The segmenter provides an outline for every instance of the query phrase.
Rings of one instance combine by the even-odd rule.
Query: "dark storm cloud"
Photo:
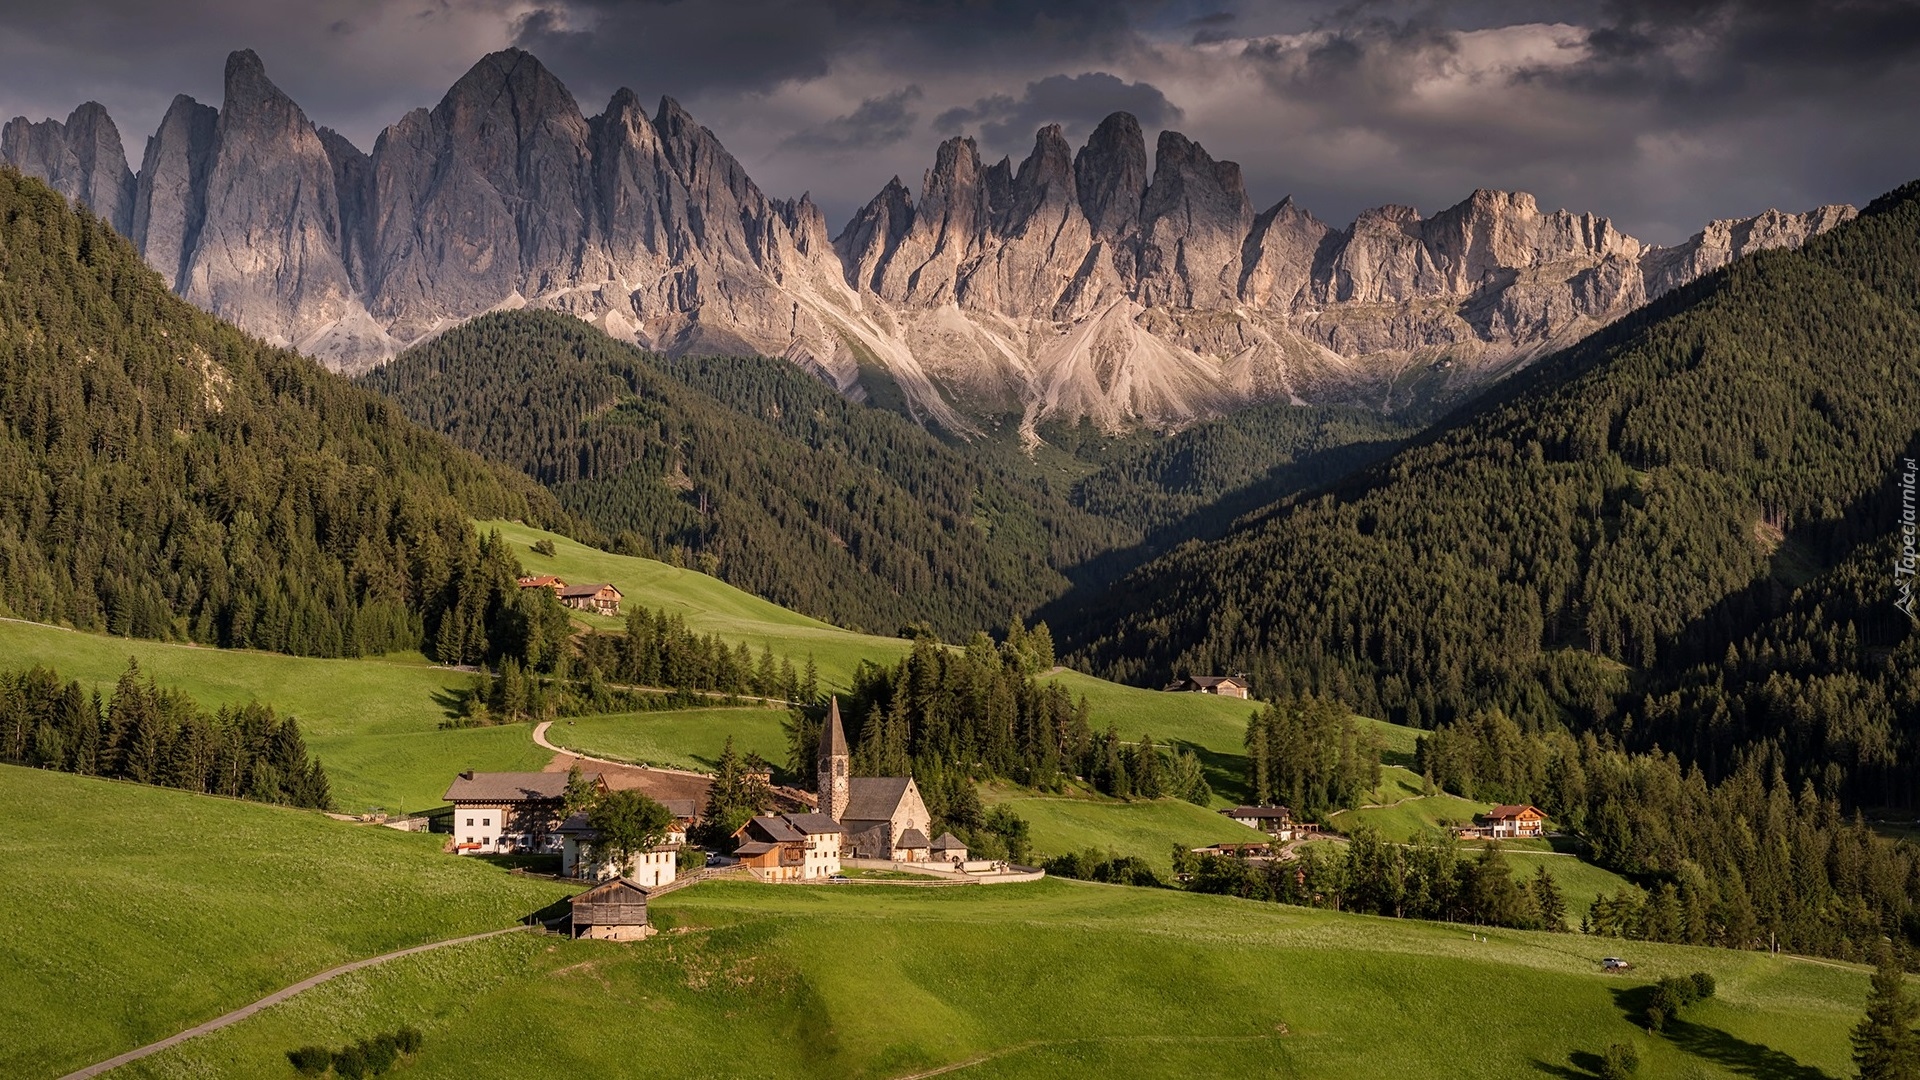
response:
[[[781,142],[781,149],[838,151],[870,150],[894,145],[903,141],[912,133],[920,115],[909,107],[925,96],[919,85],[909,85],[892,93],[864,100],[853,112],[796,133]]]
[[[1299,192],[1318,212],[1339,219],[1374,201],[1413,202],[1430,211],[1481,185],[1535,190],[1543,203],[1606,213],[1647,239],[1675,241],[1713,218],[1865,199],[1920,172],[1910,101],[1920,100],[1920,8],[1905,0],[1857,0],[1828,7],[1754,0],[1637,0],[1596,9],[1587,25],[1458,26],[1443,8],[1411,9],[1382,18],[1377,4],[1329,14],[1309,32],[1247,42],[1239,57],[1290,115],[1274,126],[1293,130],[1291,161],[1231,148],[1247,164],[1250,186]],[[1371,167],[1339,156],[1365,146]]]
[[[903,69],[997,68],[1033,59],[1108,55],[1133,38],[1127,5],[1106,0],[734,0],[719,5],[687,0],[566,0],[536,9],[517,23],[515,40],[569,77],[601,90],[637,82],[681,96],[720,91],[763,92],[790,81],[824,76],[839,57],[878,52]]]
[[[1132,113],[1148,131],[1178,122],[1183,113],[1156,87],[1144,82],[1129,83],[1107,72],[1090,72],[1074,76],[1054,75],[1028,84],[1022,96],[994,95],[976,100],[972,105],[953,108],[937,116],[935,123],[939,133],[948,134],[977,125],[983,144],[997,149],[1013,149],[1025,143],[1038,128],[1050,123],[1061,123],[1069,140],[1082,136],[1110,114],[1120,111]]]
[[[1289,193],[1331,222],[1385,201],[1444,207],[1481,185],[1534,191],[1543,204],[1605,214],[1642,239],[1677,241],[1711,218],[1864,199],[1920,175],[1920,3],[1915,0],[1564,0],[584,0],[169,0],[78,0],[36,5],[0,0],[0,116],[61,117],[88,98],[107,104],[133,161],[175,92],[217,104],[226,52],[250,47],[315,122],[338,128],[363,147],[409,108],[431,104],[485,52],[519,43],[547,62],[591,113],[619,87],[678,97],[734,151],[763,188],[784,195],[808,189],[834,215],[862,203],[890,174],[918,175],[939,138],[963,126],[997,149],[1019,153],[1037,126],[1058,121],[1080,136],[1112,110],[1133,111],[1148,127],[1176,125],[1219,157],[1241,162],[1253,201],[1264,206]]]

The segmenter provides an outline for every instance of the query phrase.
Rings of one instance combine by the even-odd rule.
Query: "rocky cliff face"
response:
[[[755,352],[788,357],[852,396],[887,387],[919,419],[967,435],[1014,417],[1030,439],[1043,421],[1090,419],[1103,427],[1174,426],[1269,397],[1393,408],[1458,392],[1568,343],[1662,293],[1760,248],[1794,245],[1853,216],[1850,206],[1713,223],[1684,245],[1651,249],[1590,214],[1542,211],[1529,194],[1482,190],[1431,217],[1397,205],[1366,211],[1343,231],[1287,201],[1255,214],[1237,168],[1176,132],[1161,132],[1151,158],[1137,120],[1115,113],[1076,151],[1055,125],[1040,130],[1025,160],[984,163],[970,138],[943,142],[916,192],[895,177],[834,238],[811,200],[769,199],[714,135],[669,98],[650,116],[625,89],[592,118],[533,56],[510,49],[481,59],[433,109],[414,110],[380,135],[370,154],[307,119],[248,51],[230,57],[220,110],[177,97],[133,175],[111,120],[97,104],[82,105],[65,123],[12,121],[0,139],[0,158],[85,203],[130,236],[179,293],[271,341],[299,348],[342,370],[360,370],[478,313],[529,304],[569,311],[619,337],[672,353]]]

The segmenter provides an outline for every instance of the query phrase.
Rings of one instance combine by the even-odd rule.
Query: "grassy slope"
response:
[[[313,813],[0,765],[0,817],[11,823],[0,846],[0,927],[0,1012],[0,1076],[56,1076],[198,1023],[330,966],[406,946],[509,925],[569,890],[440,853],[439,838],[347,824]]]
[[[788,715],[786,709],[750,708],[716,708],[679,711],[605,715],[557,722],[547,735],[551,742],[592,755],[635,763],[713,772],[727,736],[733,736],[736,753],[757,752],[778,768],[787,758],[787,741],[782,725]]]
[[[1040,795],[1006,784],[983,785],[982,798],[990,804],[1007,805],[1028,821],[1036,859],[1090,849],[1140,857],[1165,878],[1171,871],[1171,848],[1176,844],[1190,848],[1223,841],[1256,842],[1266,839],[1263,834],[1228,820],[1218,812],[1174,799],[1129,802],[1104,798]]]
[[[515,937],[425,955],[341,979],[234,1027],[124,1070],[130,1077],[281,1075],[285,1049],[311,1042],[336,1043],[410,1022],[426,1031],[425,1051],[406,1071],[418,1079],[600,1074],[620,1062],[662,1077],[891,1077],[978,1059],[965,1075],[999,1077],[1112,1076],[1445,1077],[1585,1076],[1609,1042],[1638,1044],[1645,1076],[1841,1076],[1849,1070],[1847,1032],[1865,1002],[1865,972],[1769,956],[1496,930],[1475,942],[1464,928],[1384,920],[1167,892],[1052,881],[1031,885],[937,890],[703,884],[654,904],[656,920],[684,931],[629,945]],[[1661,1038],[1649,1037],[1628,1018],[1633,989],[1660,975],[1699,969],[1715,973],[1720,993]],[[1598,958],[1618,950],[1638,965],[1632,977],[1600,974]],[[1476,1008],[1486,1001],[1525,1001],[1525,1009]]]
[[[587,547],[562,536],[511,522],[491,521],[477,523],[481,530],[499,530],[529,573],[557,575],[571,583],[610,582],[620,587],[627,603],[684,615],[691,630],[716,634],[729,643],[746,640],[757,654],[763,645],[771,646],[776,655],[789,657],[799,669],[811,654],[826,688],[845,688],[862,658],[890,664],[906,653],[911,645],[902,639],[856,634],[789,610],[693,570],[676,568],[654,560],[617,555]],[[604,630],[624,628],[624,618],[577,615],[580,625]],[[531,545],[541,539],[552,540],[557,553],[551,558],[532,552]]]
[[[450,694],[466,686],[472,676],[431,665],[419,658],[324,660],[82,634],[34,624],[0,621],[0,651],[9,667],[48,666],[64,677],[110,691],[132,656],[160,685],[185,691],[207,708],[258,700],[297,717],[309,747],[326,765],[338,809],[356,813],[375,805],[394,810],[416,810],[437,806],[450,778],[462,769],[537,770],[551,757],[532,744],[527,726],[441,731]]]

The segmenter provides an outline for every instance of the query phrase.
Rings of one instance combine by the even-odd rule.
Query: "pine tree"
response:
[[[1897,952],[1883,945],[1878,954],[1865,1016],[1852,1032],[1854,1059],[1859,1069],[1860,1080],[1920,1080],[1920,1032],[1915,1031],[1916,1022],[1920,1022],[1920,1001],[1906,988],[1906,977]]]

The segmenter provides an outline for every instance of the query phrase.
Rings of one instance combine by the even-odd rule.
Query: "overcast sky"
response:
[[[408,108],[432,104],[484,52],[516,44],[533,51],[566,82],[589,115],[624,85],[650,101],[671,94],[718,135],[770,195],[812,193],[836,226],[898,173],[915,191],[941,137],[972,133],[988,158],[1025,155],[1038,125],[1058,121],[1077,142],[1111,110],[1133,111],[1149,132],[1175,127],[1243,168],[1256,210],[1290,194],[1323,219],[1344,225],[1359,209],[1392,201],[1438,211],[1480,186],[1533,191],[1544,206],[1597,212],[1650,242],[1677,242],[1710,219],[1868,198],[1920,175],[1920,6],[1915,0],[1814,4],[1772,0],[1421,3],[1091,0],[524,0],[63,0],[49,5],[0,0],[0,116],[60,117],[86,99],[103,101],[117,122],[133,163],[175,92],[218,105],[225,53],[249,47],[316,123],[337,128],[364,149]]]

